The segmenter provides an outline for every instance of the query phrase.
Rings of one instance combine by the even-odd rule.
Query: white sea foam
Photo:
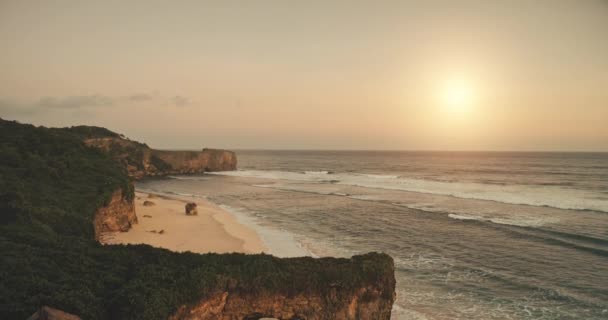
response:
[[[231,171],[209,172],[205,174],[219,175],[232,176],[253,178],[257,178],[279,180],[309,181],[317,181],[325,179],[325,177],[318,177],[318,175],[308,175],[305,173],[297,172],[277,171],[267,170],[269,171],[255,170],[240,170],[236,171]]]
[[[448,217],[455,219],[462,220],[472,220],[490,222],[498,224],[509,225],[524,227],[536,227],[555,222],[555,219],[548,218],[528,217],[511,217],[505,218],[487,217],[471,215],[452,214],[448,214]]]
[[[501,185],[474,183],[448,182],[407,178],[389,175],[346,173],[331,174],[332,183],[370,188],[396,190],[451,196],[459,198],[485,200],[512,204],[538,206],[547,206],[561,209],[590,210],[608,212],[608,200],[604,198],[597,192],[552,186],[514,185]],[[296,172],[249,170],[217,172],[212,174],[280,180],[305,181],[315,183],[326,183],[328,175],[322,174],[309,174]]]
[[[395,179],[399,177],[400,176],[394,175],[388,175],[370,174],[361,174],[361,176],[363,176],[376,179]]]
[[[278,190],[308,192],[324,195],[342,196],[357,200],[372,201],[389,201],[391,204],[417,210],[436,213],[448,213],[449,218],[460,220],[473,220],[490,222],[507,225],[531,227],[538,227],[549,224],[558,223],[560,218],[551,214],[538,214],[531,215],[524,211],[514,211],[503,208],[499,209],[493,205],[475,205],[471,203],[467,206],[449,204],[444,201],[439,201],[425,202],[421,199],[417,199],[416,202],[407,201],[401,202],[396,202],[391,198],[386,198],[379,194],[368,195],[366,194],[350,194],[325,190],[315,190],[314,184],[294,184],[277,182],[270,184],[266,184],[252,185],[256,187],[269,188]],[[436,195],[426,194],[431,197],[437,197]]]
[[[341,196],[349,196],[349,194],[337,192],[332,192],[328,194],[334,195]]]
[[[448,214],[449,217],[454,219],[463,220],[485,220],[481,217],[475,216],[471,216],[454,214]]]
[[[375,195],[349,195],[348,197],[353,199],[360,200],[377,200],[381,199],[377,196]]]
[[[187,193],[177,192],[169,191],[164,193],[166,194],[164,195],[171,196],[176,196],[188,198],[201,198],[206,199],[206,196],[202,195]]]
[[[191,180],[200,181],[207,180],[209,179],[201,176],[177,176],[169,175],[168,178],[179,180]]]
[[[329,171],[306,171],[303,173],[307,174],[312,175],[325,175],[329,174]]]
[[[310,251],[306,250],[293,234],[286,231],[262,225],[256,217],[252,213],[240,208],[236,208],[225,205],[218,205],[223,209],[231,213],[237,220],[240,223],[251,228],[256,231],[265,245],[270,250],[267,253],[280,257],[314,256]]]
[[[137,191],[146,193],[151,194],[168,197],[173,197],[185,199],[190,198],[198,198],[207,199],[207,196],[198,194],[185,193],[172,191],[161,191],[152,189],[140,188],[138,186]]]

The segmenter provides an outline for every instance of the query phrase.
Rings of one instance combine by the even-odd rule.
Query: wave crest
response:
[[[608,212],[608,200],[597,191],[582,190],[559,186],[520,185],[513,184],[509,185],[439,181],[407,178],[402,176],[359,173],[335,173],[331,174],[332,179],[328,181],[326,171],[315,171],[316,173],[306,173],[282,171],[243,170],[237,171],[215,172],[210,174],[267,179],[301,181],[313,183],[330,183],[368,188],[395,190],[450,196],[458,198],[492,201],[509,204],[548,207],[569,210],[588,210],[602,212]]]

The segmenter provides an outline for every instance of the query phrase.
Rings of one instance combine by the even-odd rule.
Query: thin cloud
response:
[[[96,94],[90,95],[69,96],[59,97],[44,97],[32,102],[26,102],[12,99],[0,98],[0,111],[3,114],[28,115],[55,110],[89,110],[99,108],[105,108],[126,103],[139,103],[144,104],[148,103],[152,105],[184,107],[190,104],[190,98],[179,95],[168,97],[156,94],[142,93],[135,93],[129,95],[116,97]]]
[[[153,95],[145,93],[135,93],[137,94],[130,95],[125,98],[129,101],[136,102],[145,102],[154,100],[155,98]]]
[[[39,111],[31,106],[18,103],[17,102],[5,99],[0,99],[0,111],[1,115],[0,116],[15,115],[21,116],[34,114]]]
[[[169,103],[173,105],[178,107],[182,107],[187,106],[190,102],[191,101],[187,98],[182,96],[177,95],[169,99]]]
[[[44,97],[39,100],[34,106],[42,108],[63,109],[75,109],[91,107],[103,107],[112,106],[115,102],[115,98],[99,95],[86,95],[84,96],[70,96],[57,98],[55,97]]]
[[[100,95],[85,95],[83,96],[49,97],[43,97],[33,102],[27,102],[11,99],[0,99],[0,111],[4,114],[30,115],[32,114],[54,110],[62,109],[69,110],[79,110],[88,108],[109,107],[113,105],[116,101],[114,98]]]

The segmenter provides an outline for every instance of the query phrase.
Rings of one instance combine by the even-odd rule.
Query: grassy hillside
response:
[[[114,134],[110,131],[83,132],[71,129],[50,129],[0,120],[0,245],[0,319],[25,319],[42,305],[48,305],[80,316],[84,319],[165,319],[181,304],[195,302],[217,290],[227,290],[245,292],[279,292],[285,294],[300,292],[322,292],[330,289],[329,283],[343,289],[338,291],[339,296],[365,284],[378,282],[381,277],[392,276],[392,260],[387,255],[369,254],[351,259],[315,259],[307,258],[279,259],[268,255],[210,254],[175,253],[146,246],[102,246],[94,241],[92,221],[96,209],[107,201],[114,190],[121,188],[132,196],[133,192],[124,167],[97,149],[86,147],[82,142],[82,134]]]

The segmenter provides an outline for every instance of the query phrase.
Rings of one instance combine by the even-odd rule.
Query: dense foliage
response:
[[[102,127],[90,126],[73,126],[69,128],[71,132],[84,138],[106,138],[104,137],[113,138],[119,138],[124,136]],[[59,130],[64,131],[67,129],[58,129]]]
[[[90,126],[75,126],[59,130],[69,131],[78,136],[83,140],[87,140],[92,145],[104,150],[112,158],[120,163],[125,167],[130,168],[131,171],[145,171],[147,166],[144,162],[148,161],[147,165],[151,165],[159,171],[162,172],[172,169],[170,165],[154,154],[147,144],[131,140],[120,134],[115,133],[105,128]]]
[[[268,255],[210,254],[176,253],[143,245],[137,246],[103,246],[94,241],[92,222],[96,209],[107,201],[114,190],[121,188],[132,195],[133,191],[123,167],[109,156],[94,148],[88,148],[82,142],[82,133],[67,129],[50,129],[0,120],[0,290],[0,319],[25,319],[42,305],[48,305],[80,316],[84,319],[165,319],[182,304],[193,303],[218,290],[229,290],[254,294],[265,291],[289,293],[329,290],[332,287],[341,287],[337,294],[345,294],[362,284],[375,282],[390,272],[393,264],[387,255],[370,254],[350,260],[329,258],[320,259],[304,258],[280,259]]]

